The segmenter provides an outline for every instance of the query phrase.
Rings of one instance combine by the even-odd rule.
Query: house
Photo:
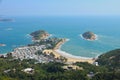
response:
[[[98,66],[99,66],[98,62],[94,62],[93,65]]]
[[[30,68],[25,68],[27,69],[23,69],[22,71],[29,74],[33,74],[34,73],[34,69]]]
[[[64,68],[62,69],[67,70],[83,70],[83,68],[75,65],[67,65],[62,67]]]

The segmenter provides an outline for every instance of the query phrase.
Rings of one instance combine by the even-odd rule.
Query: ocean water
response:
[[[4,47],[0,47],[0,54],[9,52],[13,50],[13,49],[17,47],[26,45],[30,43],[32,43],[31,37],[27,34],[29,34],[34,31],[42,29],[48,31],[51,35],[52,33],[52,37],[57,37],[70,39],[63,45],[62,44],[61,50],[62,50],[70,54],[75,56],[88,57],[95,57],[108,51],[111,50],[120,48],[120,17],[105,17],[91,16],[84,17],[80,16],[78,17],[11,17],[15,19],[15,21],[13,22],[0,22],[0,43],[3,43],[7,45]],[[87,31],[91,31],[98,35],[98,40],[92,41],[88,41],[81,38],[80,35],[81,34]]]

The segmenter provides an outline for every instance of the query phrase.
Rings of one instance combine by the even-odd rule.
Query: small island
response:
[[[0,44],[0,46],[7,46],[4,44]]]
[[[48,38],[50,35],[49,33],[43,30],[40,30],[33,32],[30,34],[33,38],[34,41],[41,40]]]
[[[82,37],[86,40],[92,40],[92,41],[97,39],[97,35],[90,31],[88,31],[84,33],[83,32]]]
[[[12,22],[14,20],[12,19],[8,19],[0,18],[0,22]]]

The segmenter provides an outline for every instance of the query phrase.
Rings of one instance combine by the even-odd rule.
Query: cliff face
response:
[[[95,40],[96,39],[96,35],[92,32],[89,31],[82,34],[82,35],[84,39],[89,40]]]

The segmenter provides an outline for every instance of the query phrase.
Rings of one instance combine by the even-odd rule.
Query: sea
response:
[[[5,46],[0,46],[0,54],[4,54],[13,51],[13,49],[18,47],[27,45],[28,44],[32,43],[32,39],[30,35],[29,34],[34,31],[39,30],[44,30],[53,35],[50,37],[66,38],[70,40],[61,46],[61,50],[71,55],[79,57],[84,57],[93,58],[105,53],[111,50],[118,49],[120,48],[120,17],[116,16],[71,16],[73,17],[67,16],[45,16],[47,17],[35,16],[13,16],[15,17],[10,17],[15,20],[11,22],[0,22],[0,43],[5,44],[7,45]],[[91,31],[95,33],[98,37],[98,39],[93,41],[84,40],[80,35],[87,31]]]

